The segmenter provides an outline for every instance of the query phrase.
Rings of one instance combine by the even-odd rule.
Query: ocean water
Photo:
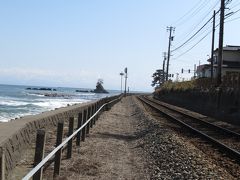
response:
[[[84,92],[76,92],[76,90],[84,90],[83,88],[79,88],[47,87],[48,88],[53,88],[57,91],[37,90],[27,90],[27,88],[40,88],[42,87],[32,86],[6,85],[0,85],[0,122],[6,122],[16,118],[22,117],[27,115],[31,115],[38,114],[45,111],[49,111],[57,108],[64,107],[68,105],[73,105],[73,104],[86,102],[103,98],[107,96],[111,96],[119,94],[119,91],[109,91],[109,94],[86,93]],[[45,96],[49,94],[50,96]],[[51,96],[55,95],[55,97]]]

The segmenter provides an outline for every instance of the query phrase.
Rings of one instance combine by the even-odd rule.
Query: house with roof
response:
[[[230,73],[240,73],[240,46],[236,46],[228,45],[224,47],[223,48],[223,57],[222,72],[222,76],[223,76]],[[207,60],[210,63],[208,64],[204,64],[197,67],[197,72],[196,72],[198,77],[211,77],[211,60],[212,60],[211,58]],[[218,56],[218,48],[214,51],[213,62],[213,76],[216,77],[217,77]]]

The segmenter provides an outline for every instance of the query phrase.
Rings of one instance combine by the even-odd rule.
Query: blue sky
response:
[[[166,27],[172,25],[176,27],[172,49],[178,46],[211,17],[213,8],[218,9],[220,5],[220,0],[198,0],[194,1],[188,0],[173,0],[169,1],[151,0],[67,0],[39,0],[33,1],[27,0],[21,1],[13,0],[5,1],[1,0],[0,5],[0,84],[19,84],[30,85],[83,87],[94,88],[98,78],[104,79],[104,86],[108,89],[120,89],[120,73],[127,66],[129,70],[129,84],[130,90],[136,90],[151,91],[151,74],[162,66],[162,53],[167,50],[168,34]],[[194,64],[205,63],[211,47],[211,34],[187,54],[175,59],[179,55],[184,52],[200,39],[201,34],[196,39],[173,54],[170,64],[170,73],[174,74],[180,72],[182,68],[186,69],[193,68]],[[224,44],[240,45],[240,24],[240,19],[225,24],[225,31]],[[228,12],[240,10],[239,0],[232,0]],[[211,22],[203,32],[202,36],[211,29]],[[239,17],[240,13],[236,13],[227,20]],[[190,74],[180,74],[180,77],[189,78]],[[218,38],[216,38],[216,48],[218,43]],[[219,34],[217,28],[215,36]]]

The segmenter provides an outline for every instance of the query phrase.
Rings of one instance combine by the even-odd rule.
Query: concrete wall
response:
[[[231,123],[240,125],[240,92],[231,90],[225,91],[219,90],[215,89],[217,90],[207,91],[194,90],[188,91],[161,91],[157,94],[153,95],[157,98],[163,101],[195,111],[205,115],[217,118]]]
[[[58,109],[53,111],[46,112],[38,115],[31,116],[27,116],[23,118],[13,121],[5,123],[0,123],[0,160],[4,152],[5,158],[5,167],[3,167],[4,172],[6,177],[16,165],[20,158],[23,152],[29,145],[32,138],[36,136],[37,129],[50,128],[56,126],[58,122],[63,120],[66,121],[72,116],[77,117],[78,113],[89,106],[93,104],[94,102],[89,103],[85,103]],[[119,96],[114,97],[105,98],[95,102],[101,102],[106,103]],[[0,176],[2,171],[0,170]],[[0,166],[1,168],[1,161]]]

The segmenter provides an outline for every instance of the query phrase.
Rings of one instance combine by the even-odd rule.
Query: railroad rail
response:
[[[139,96],[138,98],[144,103],[156,110],[175,122],[189,129],[193,132],[199,135],[205,139],[213,144],[218,150],[227,155],[239,163],[240,163],[240,134],[230,130],[213,124],[209,122],[203,120],[194,116],[178,110],[167,105],[157,100],[151,99],[145,96]]]

